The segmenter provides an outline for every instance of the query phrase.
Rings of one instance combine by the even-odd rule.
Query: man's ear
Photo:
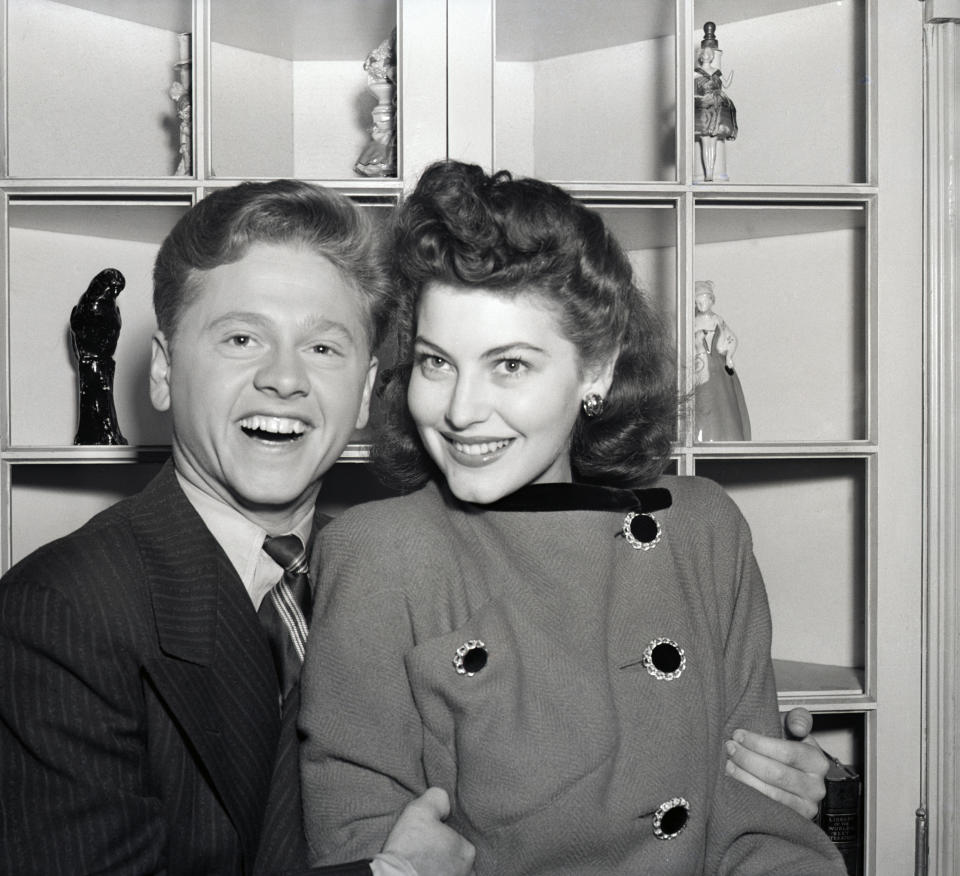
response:
[[[370,404],[378,370],[378,360],[376,356],[371,356],[370,363],[363,385],[361,403],[355,427],[357,429],[362,429],[367,425],[369,418]]]
[[[170,372],[171,364],[169,343],[163,332],[158,330],[152,337],[152,342],[150,372],[150,398],[155,409],[159,411],[167,411],[170,406]]]

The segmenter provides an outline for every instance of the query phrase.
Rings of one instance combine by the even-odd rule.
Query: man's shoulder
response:
[[[99,512],[73,531],[41,545],[21,560],[11,569],[10,573],[38,566],[44,566],[60,560],[82,565],[93,559],[106,544],[115,544],[130,537],[130,527],[131,511],[137,506],[132,498],[126,498]]]
[[[26,582],[35,586],[40,584],[74,591],[86,583],[92,587],[108,588],[110,580],[127,577],[139,554],[138,531],[144,520],[154,520],[159,526],[163,520],[169,520],[169,508],[156,508],[155,488],[158,478],[137,494],[122,499],[96,514],[74,531],[41,545],[18,562],[2,578],[4,588],[12,587],[14,582]]]

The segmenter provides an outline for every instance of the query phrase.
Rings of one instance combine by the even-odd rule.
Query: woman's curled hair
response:
[[[657,478],[665,466],[675,438],[678,400],[672,349],[662,324],[634,282],[630,262],[598,214],[552,184],[530,178],[515,178],[505,170],[489,176],[479,167],[451,160],[432,164],[397,209],[393,226],[394,317],[397,334],[397,365],[387,373],[380,389],[385,399],[386,421],[374,453],[379,475],[391,486],[406,490],[420,485],[435,472],[408,411],[406,396],[412,369],[416,311],[421,292],[431,282],[488,290],[510,296],[533,293],[542,297],[558,316],[560,331],[578,348],[584,368],[604,361],[618,349],[612,385],[600,416],[578,419],[572,438],[571,461],[576,480],[620,486],[641,486]]]

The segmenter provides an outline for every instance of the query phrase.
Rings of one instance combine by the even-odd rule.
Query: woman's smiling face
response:
[[[584,373],[576,346],[561,333],[554,310],[537,292],[508,294],[481,288],[465,288],[434,281],[425,288],[418,303],[413,369],[408,390],[408,406],[425,448],[459,499],[484,504],[493,502],[530,483],[571,481],[570,441],[584,395],[595,390],[605,395],[607,384]]]

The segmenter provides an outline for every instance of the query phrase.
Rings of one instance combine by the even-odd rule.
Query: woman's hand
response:
[[[785,723],[789,734],[799,739],[775,739],[741,729],[735,731],[732,739],[726,743],[727,757],[726,773],[769,797],[785,804],[807,818],[814,817],[825,794],[824,777],[830,764],[809,733],[812,728],[812,717],[806,709],[798,708],[788,713]]]

